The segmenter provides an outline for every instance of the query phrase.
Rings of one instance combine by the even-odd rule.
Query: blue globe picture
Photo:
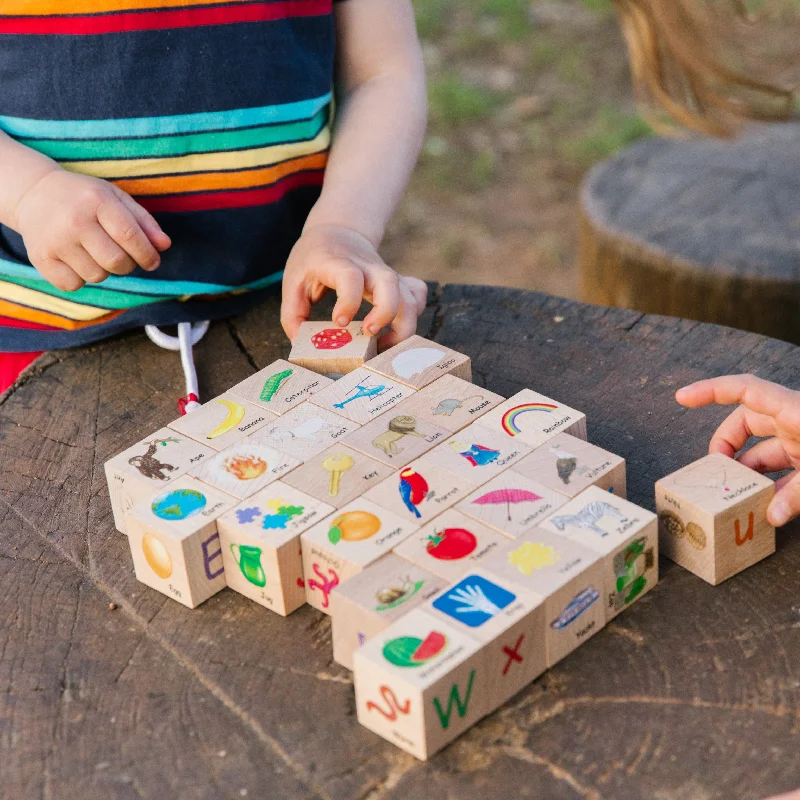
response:
[[[151,507],[154,514],[159,518],[170,521],[178,521],[186,519],[200,512],[206,505],[207,501],[205,496],[198,491],[190,489],[180,489],[165,493],[154,500]]]

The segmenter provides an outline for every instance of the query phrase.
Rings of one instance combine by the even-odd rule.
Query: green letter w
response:
[[[438,715],[442,729],[447,730],[449,726],[454,703],[458,709],[459,717],[463,718],[467,712],[475,675],[474,668],[470,673],[465,697],[462,705],[457,684],[453,685],[450,690],[446,712],[442,710],[440,702],[438,698],[433,698],[433,703]]]

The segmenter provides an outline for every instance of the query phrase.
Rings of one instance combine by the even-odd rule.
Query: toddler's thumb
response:
[[[777,491],[767,510],[767,518],[770,524],[776,527],[782,526],[800,514],[800,473],[795,473],[786,483],[779,482]]]

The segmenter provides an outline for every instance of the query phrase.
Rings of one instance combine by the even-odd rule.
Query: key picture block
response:
[[[164,491],[137,505],[125,517],[136,576],[138,580],[191,608],[195,607],[226,586],[221,544],[217,528],[217,518],[236,504],[235,499],[189,476],[183,476],[170,484]]]
[[[539,528],[526,534],[522,538],[499,549],[480,565],[487,573],[512,586],[518,586],[543,598],[545,619],[546,657],[547,666],[551,667],[586,641],[604,627],[606,619],[602,601],[603,585],[603,572],[601,560],[597,553],[566,538]]]
[[[524,389],[494,408],[481,418],[481,424],[507,438],[523,442],[533,447],[538,447],[560,433],[568,433],[580,439],[587,439],[586,417],[583,413],[529,389]]]
[[[292,344],[289,362],[325,376],[330,375],[338,376],[347,374],[358,368],[377,355],[377,339],[363,332],[361,321],[354,321],[345,327],[338,327],[329,322],[304,322]]]
[[[319,610],[330,614],[330,594],[337,587],[389,552],[415,530],[415,526],[362,497],[343,507],[301,535],[304,575],[307,602]]]
[[[390,379],[407,385],[415,389],[420,389],[444,375],[452,375],[469,382],[472,377],[470,357],[419,336],[415,335],[398,344],[366,363],[365,367]]]
[[[282,482],[276,481],[221,516],[218,520],[218,531],[228,587],[285,617],[305,603],[300,534],[333,512],[333,508]]]
[[[390,553],[382,557],[336,589],[330,596],[330,610],[332,621],[333,654],[336,661],[352,671],[352,655],[363,643],[384,630],[396,620],[413,609],[424,604],[447,586],[444,580],[400,557]]]
[[[626,498],[626,466],[623,458],[569,434],[558,434],[539,447],[514,466],[514,470],[570,498],[591,486],[596,486],[622,498]]]
[[[284,360],[279,360],[231,388],[230,393],[244,399],[277,415],[281,415],[302,403],[315,393],[331,385],[333,380],[296,364],[292,364]]]
[[[713,585],[718,584],[775,552],[775,530],[766,520],[766,510],[774,494],[774,483],[768,478],[721,454],[711,454],[656,482],[656,507],[659,519],[659,541],[663,554]]]
[[[169,428],[194,439],[217,451],[223,450],[235,443],[251,435],[274,419],[275,415],[263,408],[254,405],[230,393],[226,393],[204,404],[190,413],[169,424]]]
[[[338,414],[360,425],[364,425],[390,409],[415,391],[399,382],[394,382],[385,377],[365,369],[356,369],[326,389],[312,396],[311,403]]]
[[[354,682],[358,720],[361,724],[419,759],[427,759],[482,718],[489,710],[489,675],[483,661],[480,642],[419,609],[414,609],[373,638],[354,653]]]
[[[658,537],[657,518],[653,513],[597,487],[592,486],[560,508],[543,522],[541,527],[560,534],[598,553],[602,560],[604,575],[604,604],[607,622],[655,586],[658,580]]]
[[[449,509],[415,532],[394,549],[397,554],[450,582],[456,581],[468,571],[476,568],[478,564],[495,550],[509,541],[506,537],[458,511]]]
[[[121,532],[126,534],[125,513],[138,503],[151,497],[154,493],[215,454],[214,450],[174,431],[164,428],[134,445],[105,463],[105,469],[115,526]]]

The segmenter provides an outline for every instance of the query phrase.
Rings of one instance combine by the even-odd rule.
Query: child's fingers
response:
[[[335,269],[331,274],[322,276],[323,281],[330,287],[336,289],[337,299],[332,315],[332,321],[343,328],[351,322],[360,308],[364,294],[364,272],[350,262],[337,262]]]
[[[379,339],[379,349],[381,350],[389,348],[415,334],[419,315],[417,301],[414,295],[405,285],[401,284],[400,288],[401,298],[397,314],[391,323],[391,330]]]
[[[108,273],[118,275],[127,275],[137,267],[136,263],[130,255],[124,250],[108,235],[104,229],[97,225],[82,235],[81,240],[83,247],[93,260]]]
[[[157,268],[160,264],[160,255],[148,238],[136,218],[128,207],[121,201],[103,202],[97,209],[97,220],[106,232],[121,248],[127,252],[134,261],[144,269],[149,271]]]
[[[793,465],[780,439],[774,437],[757,443],[752,448],[741,454],[738,459],[740,463],[760,473],[781,471]]]
[[[391,268],[381,265],[369,266],[366,284],[367,296],[373,307],[365,318],[363,327],[365,332],[374,335],[394,321],[397,316],[401,303],[401,294],[399,276]]]
[[[732,375],[703,380],[682,388],[676,394],[677,401],[683,405],[692,408],[707,405],[711,403],[724,404],[742,404],[754,412],[774,417],[789,403],[796,398],[797,393],[778,385],[750,375]]]
[[[800,513],[800,473],[796,472],[776,484],[777,491],[767,510],[767,518],[771,525],[778,527],[784,525]]]
[[[62,291],[71,292],[76,291],[84,286],[85,282],[67,264],[60,260],[55,258],[48,258],[34,265],[39,273],[50,283]]]
[[[428,287],[424,281],[410,276],[400,276],[401,283],[411,294],[416,302],[418,317],[424,312],[427,305]]]
[[[85,282],[94,284],[103,282],[110,274],[100,265],[95,260],[83,247],[77,245],[61,253],[61,259]]]
[[[284,278],[282,286],[282,299],[280,315],[281,324],[288,339],[293,342],[299,331],[300,325],[310,317],[311,304],[304,285],[300,282],[293,281],[289,278]]]
[[[122,202],[134,216],[149,240],[157,250],[162,251],[168,249],[171,245],[171,239],[162,229],[159,224],[152,215],[129,195],[125,192],[112,185],[115,192]]]
[[[744,406],[740,406],[726,418],[714,433],[709,446],[709,453],[718,452],[731,457],[742,448],[751,436],[763,437],[776,435],[776,428],[774,420],[767,416],[753,413]]]

